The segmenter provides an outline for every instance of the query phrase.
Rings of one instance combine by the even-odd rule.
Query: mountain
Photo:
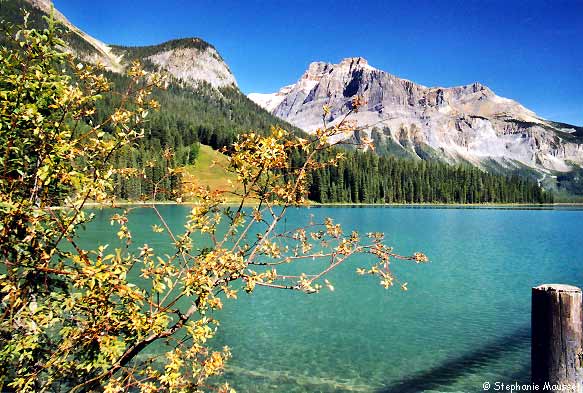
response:
[[[281,119],[288,121],[310,133],[322,125],[322,105],[328,105],[332,111],[326,120],[332,124],[339,121],[350,109],[353,96],[361,96],[367,104],[351,117],[371,134],[387,150],[404,155],[423,158],[432,157],[451,163],[466,162],[485,168],[495,168],[501,170],[533,169],[544,173],[565,172],[583,164],[583,128],[543,119],[513,100],[498,96],[489,88],[479,83],[449,88],[424,86],[395,76],[373,67],[362,57],[343,59],[339,64],[314,62],[295,84],[286,86],[274,94],[249,94],[248,97]]]
[[[140,61],[145,68],[154,71],[166,72],[170,77],[167,91],[155,91],[156,98],[165,103],[164,114],[153,114],[153,122],[157,120],[156,116],[166,117],[160,127],[173,128],[173,132],[182,132],[186,125],[190,134],[194,128],[200,139],[216,147],[221,147],[221,143],[234,140],[236,134],[252,130],[260,132],[268,131],[271,125],[280,125],[296,132],[301,131],[267,112],[245,96],[239,89],[234,75],[215,47],[202,39],[194,37],[177,39],[150,46],[126,46],[107,44],[89,35],[71,23],[62,13],[55,9],[51,0],[0,0],[0,30],[5,30],[7,25],[21,25],[23,21],[23,10],[28,11],[28,27],[42,29],[47,27],[45,19],[50,13],[59,24],[60,35],[65,43],[65,49],[83,61],[95,64],[100,63],[106,67],[108,77],[118,91],[123,93],[129,80],[124,76],[124,72],[133,61]],[[0,34],[0,44],[7,46],[16,44],[11,35]],[[102,105],[101,115],[107,116],[107,109],[116,103],[107,97]],[[160,144],[165,145],[163,139]]]
[[[169,41],[159,45],[136,47],[112,46],[114,53],[126,64],[134,60],[138,60],[160,70],[164,70],[178,80],[194,87],[200,82],[206,82],[215,88],[232,87],[238,87],[235,78],[228,66],[213,46],[199,38],[187,38]]]
[[[236,80],[229,68],[216,49],[210,44],[199,38],[190,38],[173,40],[157,45],[138,47],[131,47],[106,44],[86,33],[74,25],[61,13],[53,7],[52,0],[0,0],[3,19],[17,23],[22,19],[21,8],[27,9],[31,14],[29,20],[32,27],[44,26],[43,16],[53,13],[55,20],[59,22],[65,31],[64,38],[66,45],[66,50],[72,53],[81,60],[92,64],[101,63],[110,71],[121,74],[132,61],[138,60],[143,64],[151,68],[168,73],[171,77],[187,86],[195,87],[202,83],[209,83],[213,88],[237,87]]]
[[[96,104],[96,110],[92,120],[96,123],[102,123],[120,105],[120,97],[128,88],[130,80],[123,72],[132,61],[139,60],[146,69],[167,72],[170,76],[167,89],[154,91],[153,96],[164,110],[152,112],[144,125],[145,137],[139,140],[136,145],[125,147],[111,159],[116,168],[134,168],[147,170],[146,176],[128,179],[122,177],[116,178],[114,193],[122,199],[135,199],[151,195],[153,182],[161,182],[159,199],[170,199],[180,189],[177,176],[163,177],[167,166],[164,160],[160,160],[163,151],[169,149],[174,152],[171,167],[181,167],[194,164],[199,153],[208,150],[204,145],[217,149],[231,145],[239,134],[252,130],[260,134],[268,133],[271,125],[278,125],[291,131],[301,133],[298,129],[274,116],[254,103],[241,92],[231,71],[218,52],[212,45],[199,38],[189,38],[173,40],[157,45],[138,47],[128,47],[106,44],[77,28],[47,0],[0,0],[0,30],[7,30],[9,34],[0,34],[0,45],[18,49],[10,25],[19,26],[23,23],[23,9],[28,10],[28,28],[44,29],[47,25],[45,18],[51,13],[59,24],[59,34],[64,42],[64,48],[83,62],[102,63],[107,69],[104,74],[112,85],[112,92],[104,95]],[[107,132],[113,131],[106,124],[102,129]],[[146,166],[147,162],[154,164]]]

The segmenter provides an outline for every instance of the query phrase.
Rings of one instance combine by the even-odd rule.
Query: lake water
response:
[[[305,224],[311,213],[316,220],[331,216],[346,229],[356,229],[362,233],[378,231],[386,233],[386,240],[401,255],[423,250],[432,261],[424,266],[394,261],[394,270],[400,279],[409,283],[407,293],[396,288],[384,290],[375,278],[358,276],[353,272],[367,261],[355,259],[335,271],[330,278],[337,290],[313,295],[259,288],[252,295],[240,294],[238,301],[228,301],[219,315],[221,326],[214,342],[217,346],[228,345],[234,354],[225,377],[240,392],[467,392],[481,392],[483,382],[528,382],[530,369],[530,288],[543,283],[558,282],[583,286],[583,211],[569,208],[544,209],[358,207],[329,207],[290,210],[285,226],[291,227]],[[154,219],[151,210],[140,209],[131,214],[136,245],[144,242],[160,248],[150,229]],[[111,211],[98,211],[96,220],[83,236],[84,243],[112,241],[112,230],[108,221]],[[173,226],[180,227],[187,206],[160,206],[161,211]]]

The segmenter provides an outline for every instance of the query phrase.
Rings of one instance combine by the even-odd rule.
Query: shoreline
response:
[[[546,206],[579,206],[583,207],[583,202],[540,203],[541,204],[533,203],[468,203],[464,204],[460,203],[432,203],[429,202],[425,203],[321,203],[310,205],[313,206],[398,206],[429,206],[427,207],[436,206],[466,207],[464,206],[472,207],[503,207]]]
[[[297,207],[345,207],[349,206],[370,207],[493,207],[565,207],[583,207],[583,202],[573,202],[543,203],[539,204],[533,203],[468,203],[464,204],[460,203],[372,203],[321,203],[312,202]],[[92,202],[85,203],[85,207],[108,207],[112,208],[126,206],[142,206],[146,207],[150,205],[195,205],[197,202],[183,201],[185,202],[167,201],[119,201],[115,205]],[[237,205],[239,203],[231,203],[227,202],[223,204],[230,206]],[[256,203],[245,203],[244,206],[254,206]],[[54,207],[58,209],[63,207]]]

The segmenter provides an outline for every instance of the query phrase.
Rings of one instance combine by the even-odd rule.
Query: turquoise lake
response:
[[[239,392],[481,392],[483,382],[528,382],[530,370],[530,288],[543,283],[564,283],[583,286],[583,210],[567,208],[537,209],[402,207],[322,207],[290,210],[284,224],[289,229],[306,224],[312,214],[315,221],[331,216],[347,230],[355,229],[362,233],[379,231],[386,233],[386,242],[402,255],[421,250],[429,256],[430,264],[417,265],[406,262],[393,262],[393,269],[400,280],[408,282],[409,291],[403,292],[398,287],[384,290],[375,278],[357,276],[354,269],[366,265],[366,259],[354,258],[330,275],[336,291],[311,295],[259,287],[251,296],[241,292],[237,301],[227,301],[219,316],[221,326],[213,345],[231,347],[233,356],[225,377]],[[156,221],[151,210],[138,208],[130,215],[135,245],[146,243],[163,251],[164,238],[152,235],[151,226]],[[109,224],[112,210],[100,210],[81,238],[84,244],[111,243],[115,232]],[[158,207],[172,227],[179,229],[188,210],[186,206],[167,205]]]

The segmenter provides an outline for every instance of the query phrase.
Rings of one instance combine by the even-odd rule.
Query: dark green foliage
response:
[[[475,167],[467,166],[454,166],[432,161],[398,159],[393,157],[379,156],[369,152],[352,151],[347,153],[347,158],[336,167],[329,167],[318,171],[313,176],[310,192],[310,199],[323,203],[463,203],[553,203],[552,193],[543,191],[535,181],[516,176],[506,176],[489,174]],[[291,159],[302,160],[297,157]]]
[[[176,39],[157,45],[135,47],[127,46],[118,46],[116,45],[112,46],[113,51],[116,55],[123,54],[125,60],[129,61],[136,60],[140,60],[160,52],[163,52],[171,50],[187,48],[194,48],[202,51],[208,48],[215,48],[205,41],[199,38],[194,37],[190,38]],[[218,59],[222,60],[219,55]]]

